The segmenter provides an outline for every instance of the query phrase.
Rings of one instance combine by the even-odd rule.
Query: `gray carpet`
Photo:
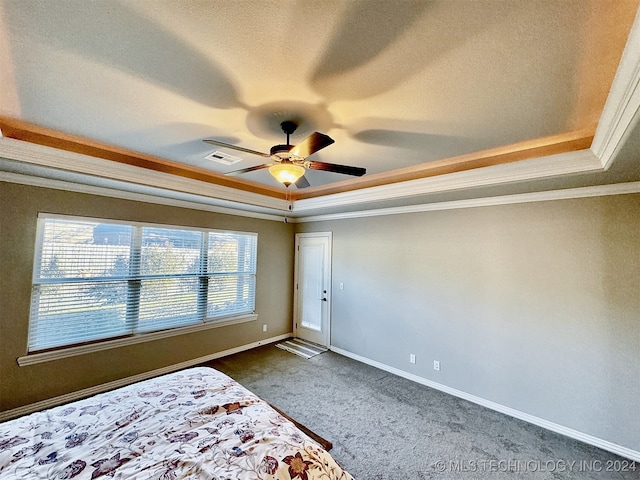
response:
[[[358,480],[445,479],[475,480],[480,479],[640,479],[640,465],[604,451],[421,385],[331,352],[307,360],[270,345],[212,361],[207,364],[228,374],[253,392],[333,443],[332,456]],[[626,466],[637,470],[620,472]]]

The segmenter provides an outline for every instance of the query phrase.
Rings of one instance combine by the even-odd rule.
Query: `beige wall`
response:
[[[59,395],[185,361],[290,332],[291,328],[293,253],[293,227],[283,223],[158,205],[0,182],[0,410],[6,410]],[[258,250],[256,308],[259,317],[257,321],[217,328],[190,334],[88,354],[30,366],[18,367],[16,358],[26,354],[30,295],[37,212],[64,214],[254,232],[258,232]],[[262,333],[262,324],[268,324],[268,333]]]
[[[421,377],[640,452],[640,248],[640,194],[523,204],[299,224],[297,232],[333,231],[332,344],[347,351]],[[441,361],[441,372],[433,371],[433,360]],[[418,357],[415,366],[409,363],[410,352]]]

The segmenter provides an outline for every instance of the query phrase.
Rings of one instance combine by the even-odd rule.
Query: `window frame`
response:
[[[128,345],[230,325],[257,320],[256,308],[258,236],[255,232],[236,231],[187,226],[97,218],[93,217],[44,213],[38,213],[37,230],[33,264],[31,301],[29,319],[29,338],[26,355],[18,359],[19,365],[25,365]],[[97,284],[114,279],[126,282],[125,309],[129,309],[132,300],[140,306],[141,296],[140,291],[131,295],[130,285],[139,284],[142,279],[149,278],[174,279],[179,277],[196,279],[199,285],[194,306],[197,319],[185,324],[177,324],[156,328],[135,328],[123,335],[92,339],[50,347],[32,348],[32,329],[38,314],[31,311],[34,307],[37,289],[42,285],[68,284],[75,281],[63,278],[59,281],[44,278],[40,275],[42,267],[45,222],[50,219],[85,222],[132,227],[131,243],[128,254],[129,265],[140,265],[142,255],[140,242],[144,228],[175,230],[179,232],[191,231],[200,233],[200,252],[197,260],[198,272],[186,274],[179,273],[143,276],[135,273],[135,267],[126,276],[110,277],[106,275],[98,275],[88,278],[87,283]],[[212,295],[207,287],[211,278],[218,275],[240,276],[249,276],[249,309],[224,315],[208,315],[207,295]],[[221,272],[209,269],[207,256],[210,246],[209,241],[210,235],[244,235],[247,242],[251,242],[249,256],[252,263],[247,271]],[[238,251],[236,259],[241,256]]]

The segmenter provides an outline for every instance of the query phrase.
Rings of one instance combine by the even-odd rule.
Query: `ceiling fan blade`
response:
[[[307,178],[303,175],[295,182],[296,187],[299,188],[306,188],[310,186],[310,184]]]
[[[239,151],[256,155],[263,157],[270,157],[270,155],[268,154],[249,149],[242,147],[221,142],[214,140],[208,139],[204,139],[203,142],[213,145],[233,149]]]
[[[306,167],[308,162],[308,168],[316,170],[319,170],[356,176],[361,176],[365,174],[366,170],[365,168],[342,165],[337,164],[320,162],[314,161],[308,161],[304,163]]]
[[[261,164],[263,165],[259,165],[242,169],[231,171],[224,174],[230,176],[235,176],[253,171],[259,170],[261,169],[268,168],[274,164]]]
[[[330,137],[324,134],[315,131],[299,144],[294,147],[290,152],[292,154],[300,157],[305,158],[318,151],[334,143],[334,140]]]

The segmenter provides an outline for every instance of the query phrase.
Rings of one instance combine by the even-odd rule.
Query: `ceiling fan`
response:
[[[224,175],[238,175],[261,169],[268,168],[270,173],[280,182],[287,187],[294,183],[298,188],[305,188],[311,186],[305,176],[305,169],[320,170],[356,176],[363,176],[366,172],[365,168],[342,165],[315,161],[306,159],[312,154],[334,143],[333,139],[326,135],[318,132],[313,133],[297,145],[290,145],[289,140],[290,135],[296,131],[298,125],[295,121],[283,121],[280,125],[287,138],[286,145],[276,145],[271,148],[269,154],[264,153],[242,147],[208,139],[202,140],[206,143],[217,146],[233,149],[271,159],[273,162],[228,172]]]

